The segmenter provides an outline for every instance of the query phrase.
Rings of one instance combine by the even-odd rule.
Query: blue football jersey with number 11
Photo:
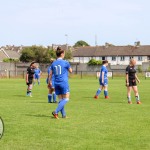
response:
[[[61,84],[63,82],[68,82],[68,70],[70,67],[70,66],[69,62],[68,62],[64,60],[59,58],[60,59],[58,59],[52,63],[51,68],[52,71],[54,75],[55,80],[55,84],[59,84],[60,83]]]

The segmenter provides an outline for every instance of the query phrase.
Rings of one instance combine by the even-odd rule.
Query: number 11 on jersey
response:
[[[56,65],[58,66],[55,66],[56,71],[56,75],[60,75],[62,73],[62,69],[60,65]]]

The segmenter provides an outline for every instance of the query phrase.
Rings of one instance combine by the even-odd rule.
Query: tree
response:
[[[72,59],[72,54],[71,50],[69,50],[65,52],[65,58],[63,59],[70,60]]]
[[[74,46],[75,47],[90,46],[88,43],[82,40],[78,41],[77,41]]]
[[[40,46],[30,46],[32,47],[27,47],[23,49],[21,54],[20,61],[24,62],[28,62],[35,61],[39,63],[49,63],[51,58],[56,59],[56,51],[52,49],[47,48]],[[70,60],[72,57],[72,53],[69,49],[68,51],[66,51],[65,59],[68,60]]]
[[[43,63],[49,63],[51,58],[56,59],[56,51],[52,50],[53,49],[48,49],[43,60]]]
[[[26,49],[25,47],[22,51],[22,53],[20,57],[20,61],[25,62],[30,62],[34,60],[35,58],[35,54],[33,50],[32,52],[32,49],[28,47]]]

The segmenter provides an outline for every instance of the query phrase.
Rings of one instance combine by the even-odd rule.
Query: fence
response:
[[[74,70],[72,74],[69,74],[69,77],[72,78],[78,78],[82,79],[87,78],[97,78],[95,79],[99,78],[99,71],[80,71],[76,72]],[[1,70],[0,73],[0,78],[20,78],[24,79],[26,75],[26,71],[17,71],[5,70]],[[112,79],[116,77],[125,77],[125,71],[119,71],[121,72],[115,71],[111,71],[107,74],[109,74],[109,78],[113,78]],[[145,76],[149,73],[146,72],[142,72],[144,73],[138,73],[138,76],[141,77],[142,77],[146,79],[149,76]],[[41,78],[46,78],[47,76],[47,72],[42,72]]]

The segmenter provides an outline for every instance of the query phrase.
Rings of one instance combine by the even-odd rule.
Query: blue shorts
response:
[[[105,86],[109,85],[108,84],[108,79],[104,79],[104,83],[102,83],[102,79],[99,79],[99,81],[100,85]]]
[[[70,92],[69,85],[67,84],[59,84],[55,83],[55,91],[56,95],[60,95],[69,93]]]
[[[50,88],[55,88],[54,80],[52,80],[52,87]],[[46,82],[48,85],[48,79],[47,77]]]
[[[39,79],[41,77],[37,74],[34,74],[34,79]]]

